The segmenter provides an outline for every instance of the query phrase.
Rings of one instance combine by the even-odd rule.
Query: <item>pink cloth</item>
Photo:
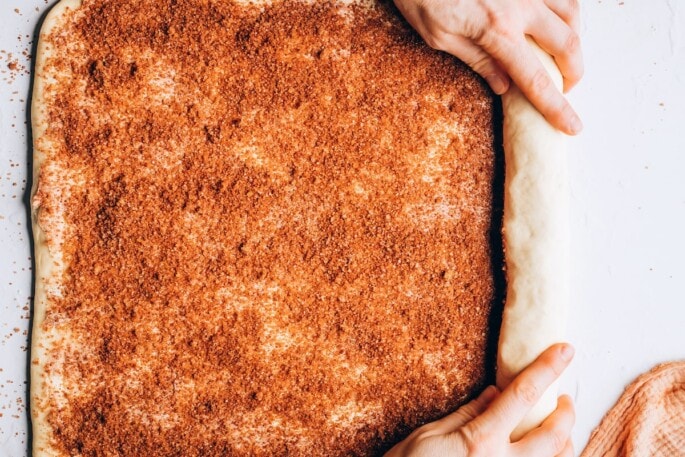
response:
[[[685,361],[662,364],[637,378],[625,391],[616,404],[607,414],[591,436],[588,444],[580,457],[685,457]]]

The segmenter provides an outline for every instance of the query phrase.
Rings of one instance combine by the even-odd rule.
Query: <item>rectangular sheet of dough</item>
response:
[[[68,329],[45,331],[41,325],[45,317],[48,292],[58,295],[60,285],[56,278],[61,277],[65,267],[60,256],[62,239],[67,236],[69,228],[63,224],[62,209],[59,203],[68,196],[59,194],[64,188],[41,189],[41,177],[47,174],[57,175],[68,182],[78,182],[79,178],[78,171],[47,166],[43,159],[45,151],[49,151],[51,147],[44,134],[46,118],[44,97],[55,77],[42,64],[53,52],[48,41],[41,41],[38,48],[32,108],[32,117],[34,140],[34,182],[38,186],[33,190],[32,209],[35,249],[36,271],[36,285],[34,307],[34,326],[32,350],[33,358],[42,358],[51,346],[69,338]],[[32,393],[33,439],[34,455],[39,456],[61,455],[50,447],[51,429],[45,418],[46,409],[42,407],[41,402],[46,396],[45,392],[55,392],[54,386],[59,386],[62,381],[59,377],[47,377],[40,364],[34,364],[32,368]],[[63,0],[53,8],[43,24],[41,35],[47,35],[56,27],[65,10],[78,8],[81,0]],[[52,388],[46,389],[46,384]]]

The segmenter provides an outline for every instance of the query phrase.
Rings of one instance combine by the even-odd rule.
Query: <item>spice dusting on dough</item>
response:
[[[41,65],[55,80],[45,88],[45,135],[36,141],[46,150],[35,200],[51,254],[63,267],[47,288],[49,300],[41,330],[48,337],[41,366],[45,397],[39,406],[51,431],[51,445],[63,455],[355,455],[377,455],[418,425],[453,410],[485,383],[489,322],[495,299],[491,245],[495,151],[491,94],[479,78],[454,58],[427,48],[388,2],[279,2],[83,0],[46,39],[54,49]]]

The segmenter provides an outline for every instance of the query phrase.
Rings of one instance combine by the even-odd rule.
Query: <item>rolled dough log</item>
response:
[[[549,346],[563,339],[568,299],[568,188],[565,142],[565,136],[549,124],[516,86],[503,95],[505,164],[505,195],[503,225],[508,284],[498,351],[497,384],[500,389],[506,387],[518,373],[535,359]],[[536,427],[556,408],[557,388],[554,384],[544,394],[540,401],[522,421],[512,435],[513,441]],[[531,45],[557,86],[561,88],[563,79],[553,59],[531,40]]]

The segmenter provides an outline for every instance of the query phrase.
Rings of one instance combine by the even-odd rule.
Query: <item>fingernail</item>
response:
[[[486,76],[486,79],[491,88],[496,94],[500,95],[506,92],[507,88],[506,82],[499,75],[493,74]]]
[[[568,344],[564,344],[561,349],[561,356],[562,360],[566,361],[570,361],[573,357],[575,352],[573,347],[572,346]]]
[[[573,134],[577,134],[581,132],[583,128],[583,126],[582,122],[578,116],[574,115],[571,119],[569,125],[569,131]]]

